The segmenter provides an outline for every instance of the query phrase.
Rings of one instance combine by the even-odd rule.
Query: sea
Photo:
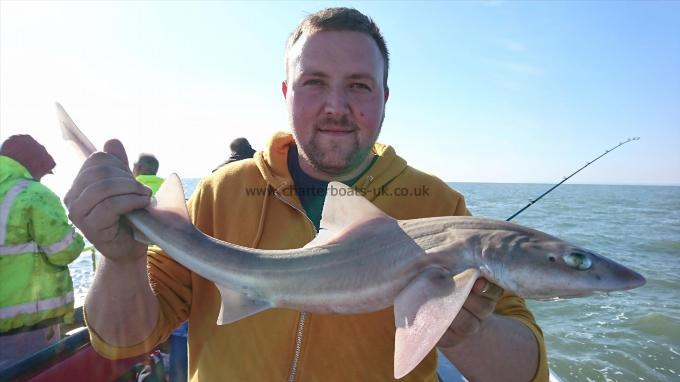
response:
[[[589,297],[554,301],[528,301],[528,305],[544,333],[550,367],[555,374],[565,381],[680,381],[680,186],[648,186],[564,184],[514,218],[514,222],[546,232],[609,257],[643,274],[647,280],[647,285],[633,290],[594,295]],[[504,220],[547,190],[550,184],[450,183],[451,187],[464,194],[469,210],[476,216]],[[76,305],[81,305],[92,278],[92,254],[85,251],[70,267],[76,293]],[[185,194],[190,195],[199,179],[185,179]]]

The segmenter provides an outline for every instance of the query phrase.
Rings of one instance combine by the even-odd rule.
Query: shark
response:
[[[638,273],[608,258],[540,231],[509,222],[466,216],[454,216],[399,220],[390,217],[353,189],[338,182],[330,182],[322,214],[321,228],[316,238],[302,248],[283,250],[265,250],[248,248],[222,241],[202,233],[190,222],[180,178],[174,174],[168,177],[148,208],[134,211],[124,216],[136,228],[135,238],[141,242],[158,245],[170,256],[189,269],[214,283],[220,292],[223,301],[216,324],[228,324],[268,309],[283,308],[322,314],[360,314],[393,307],[395,328],[394,378],[399,379],[412,371],[436,345],[463,306],[476,279],[482,277],[521,297],[529,299],[549,299],[583,297],[594,293],[632,289],[643,285],[646,279]],[[87,158],[96,148],[79,129],[61,105],[57,103],[57,111],[64,139],[71,142],[82,156]]]

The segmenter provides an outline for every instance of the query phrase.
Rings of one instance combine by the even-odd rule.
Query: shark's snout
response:
[[[633,289],[641,286],[646,283],[646,279],[639,273],[610,259],[598,256],[598,259],[601,265],[599,268],[603,275],[602,280],[605,282],[601,291],[609,291]]]
[[[632,289],[643,286],[646,282],[646,278],[637,272],[622,266],[622,270],[618,272],[617,277],[623,283],[623,287],[619,289]]]

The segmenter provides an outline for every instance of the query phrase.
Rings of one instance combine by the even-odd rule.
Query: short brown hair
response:
[[[288,38],[285,58],[286,74],[288,70],[288,52],[303,34],[312,34],[319,31],[352,31],[365,33],[372,37],[376,43],[380,51],[384,61],[384,66],[383,85],[387,90],[387,83],[389,64],[389,53],[384,38],[377,25],[372,19],[353,8],[340,7],[336,8],[329,8],[323,9],[304,18]]]
[[[140,175],[156,175],[159,167],[159,162],[153,154],[143,153],[138,156],[139,157],[135,165],[138,169]]]

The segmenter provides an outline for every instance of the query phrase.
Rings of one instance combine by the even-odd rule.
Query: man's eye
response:
[[[371,87],[369,85],[362,83],[352,83],[350,86],[351,88],[356,89],[371,91]]]
[[[311,79],[303,82],[303,85],[308,86],[314,86],[321,85],[322,83],[322,81],[317,79]]]

